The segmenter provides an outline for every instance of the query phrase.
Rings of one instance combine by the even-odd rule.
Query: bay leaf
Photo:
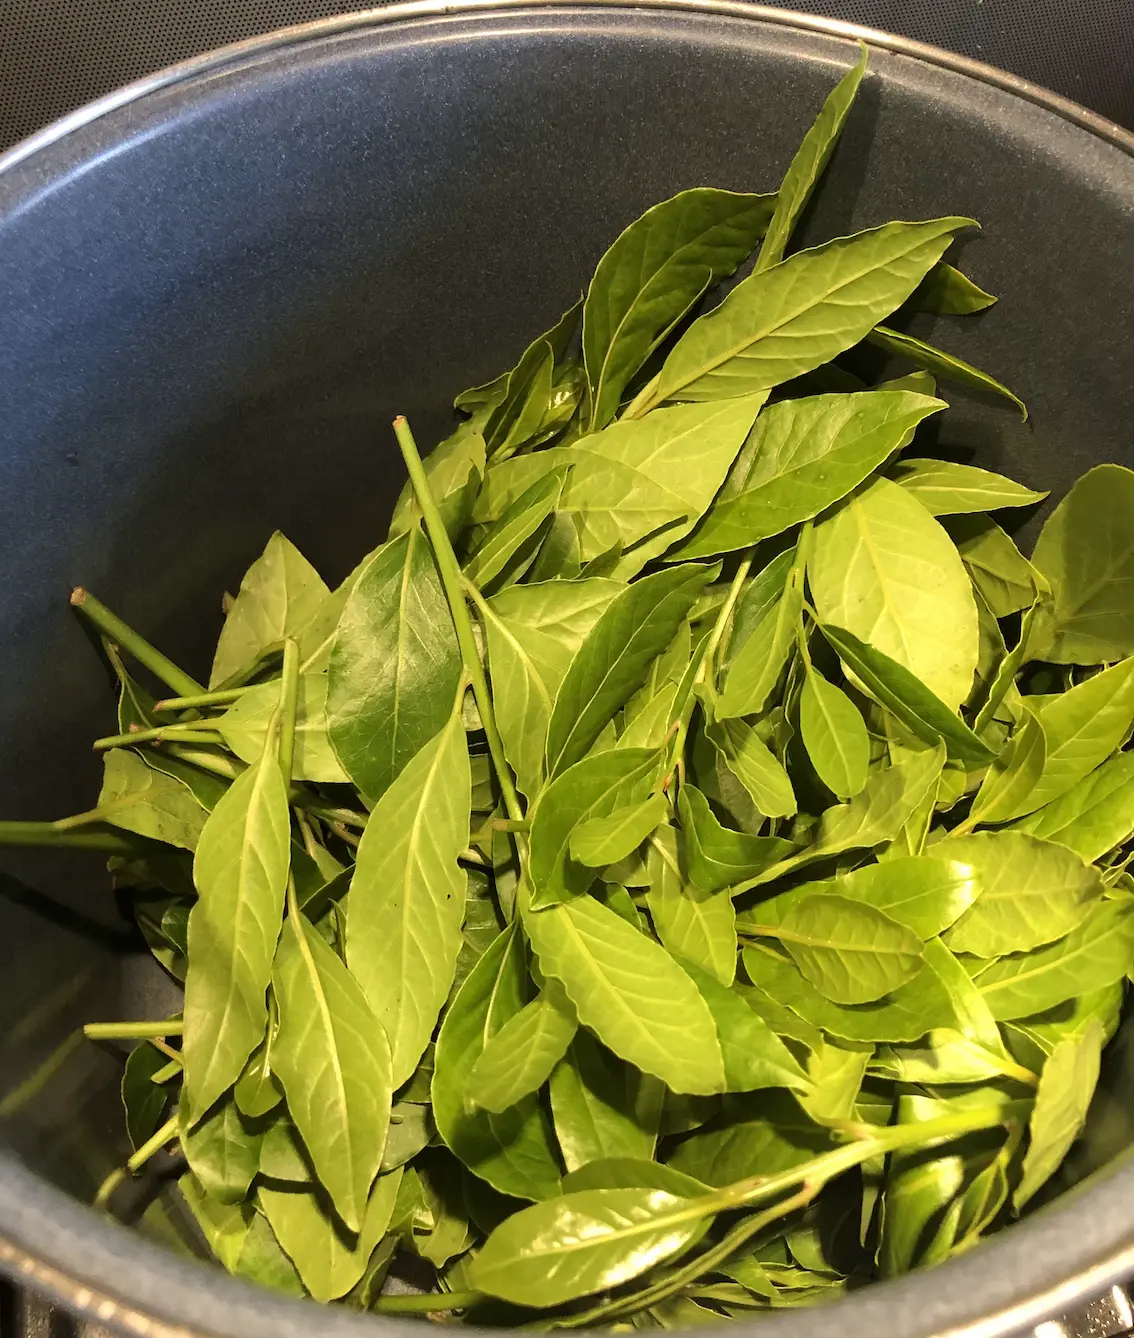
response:
[[[1049,493],[1033,491],[1007,477],[975,467],[944,460],[904,458],[889,471],[889,477],[910,492],[934,516],[993,511],[1005,507],[1027,506],[1042,501]]]
[[[839,799],[847,800],[865,788],[868,777],[870,744],[866,726],[858,709],[843,691],[814,670],[806,672],[799,704],[800,730],[805,748],[819,778]]]
[[[501,1112],[523,1097],[539,1089],[566,1052],[577,1029],[574,1011],[560,989],[549,981],[537,997],[506,1022],[485,1047],[468,1075],[468,1098],[473,1104],[493,1112]]]
[[[657,829],[650,839],[647,858],[650,881],[647,893],[647,903],[655,931],[663,946],[673,955],[710,973],[725,985],[732,984],[736,968],[737,944],[734,903],[725,891],[705,892],[685,878],[682,870],[680,844],[681,835],[676,828],[667,825]]]
[[[327,730],[327,708],[328,680],[325,674],[305,674],[300,677],[292,779],[343,784],[349,779],[331,745]],[[279,683],[270,682],[250,687],[216,722],[216,727],[224,738],[226,746],[243,761],[250,764],[258,758],[263,748],[270,721],[278,705]]]

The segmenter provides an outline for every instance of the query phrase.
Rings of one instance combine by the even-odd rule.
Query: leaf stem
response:
[[[84,1025],[83,1030],[88,1039],[99,1040],[142,1039],[162,1038],[183,1034],[184,1025],[182,1020],[168,1019],[157,1021],[146,1021],[115,1023],[91,1023]]]
[[[184,724],[173,723],[148,729],[141,729],[96,739],[92,746],[94,751],[99,752],[121,747],[131,747],[141,743],[158,742],[173,742],[224,745],[224,736],[216,731],[199,728],[203,722],[195,721]]]
[[[180,1123],[180,1116],[176,1111],[155,1133],[152,1137],[127,1160],[126,1168],[131,1174],[135,1173],[157,1152],[168,1143],[177,1137]]]
[[[236,701],[251,689],[247,687],[240,687],[177,697],[171,697],[156,702],[151,709],[156,713],[196,709],[219,705],[226,705]]]
[[[293,639],[285,640],[280,693],[280,714],[278,750],[279,760],[285,784],[290,786],[294,764],[295,740],[300,680],[298,642]]]
[[[375,1312],[385,1314],[429,1314],[468,1308],[485,1299],[483,1293],[469,1290],[444,1293],[393,1295],[380,1296],[371,1308]]]
[[[504,752],[482,663],[478,652],[464,594],[467,583],[463,579],[445,527],[435,502],[409,424],[400,414],[394,421],[393,426],[427,530],[455,627],[466,672],[470,680],[508,816],[513,821],[523,821],[524,814]]]
[[[183,695],[201,694],[205,691],[204,687],[165,656],[83,587],[75,587],[69,601],[92,625],[156,676],[176,693]]]
[[[170,1061],[160,1069],[151,1075],[150,1082],[156,1085],[163,1085],[181,1073],[184,1068],[180,1058]]]
[[[660,370],[636,395],[621,416],[620,420],[631,420],[643,417],[648,411],[654,407],[653,398],[659,384],[661,375]]]
[[[79,824],[80,830],[72,831],[56,822],[36,822],[0,821],[0,846],[25,846],[93,850],[116,854],[137,854],[138,841],[112,829],[96,831]],[[70,823],[74,819],[61,819],[62,824]],[[86,818],[85,814],[76,816]]]

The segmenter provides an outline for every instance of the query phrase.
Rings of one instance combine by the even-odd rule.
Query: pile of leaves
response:
[[[1134,723],[1134,473],[1110,464],[1091,470],[1049,515],[1030,561],[988,512],[1035,506],[1045,495],[977,467],[918,456],[918,426],[944,409],[936,377],[1020,401],[986,373],[882,323],[896,310],[971,313],[994,301],[941,256],[969,219],[893,222],[784,257],[790,234],[833,148],[864,72],[865,56],[831,94],[774,196],[695,188],[653,207],[613,242],[581,301],[506,374],[457,398],[464,420],[422,463],[405,420],[394,425],[410,475],[386,540],[333,592],[288,540],[275,534],[228,606],[208,686],[186,675],[84,590],[72,599],[102,634],[122,684],[119,734],[104,740],[106,779],[95,810],[53,824],[4,824],[2,838],[105,848],[156,957],[184,987],[184,1013],[150,1023],[92,1024],[92,1037],[137,1040],[122,1086],[134,1156],[103,1185],[100,1201],[171,1145],[183,1159],[179,1189],[222,1265],[282,1291],[389,1312],[454,1313],[477,1323],[665,1327],[808,1303],[954,1255],[1015,1216],[1056,1172],[1083,1125],[1134,958],[1134,754],[1123,750]],[[834,360],[866,341],[912,360],[914,373],[870,387]],[[125,656],[178,694],[157,703],[124,666]],[[382,1294],[390,1273],[423,1277],[426,1294]],[[750,269],[703,315],[703,298],[754,256]]]

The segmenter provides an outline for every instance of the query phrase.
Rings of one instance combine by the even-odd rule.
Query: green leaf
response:
[[[429,1105],[412,1102],[403,1099],[392,1107],[390,1124],[380,1169],[387,1172],[402,1166],[415,1157],[419,1152],[433,1141],[436,1130]]]
[[[250,1186],[259,1168],[260,1138],[246,1131],[235,1103],[231,1098],[226,1098],[211,1110],[205,1118],[191,1128],[183,1108],[179,1134],[181,1147],[190,1168],[204,1191],[223,1203],[240,1203],[247,1197]]]
[[[619,1286],[685,1249],[702,1233],[707,1210],[691,1200],[656,1189],[614,1189],[574,1192],[522,1210],[495,1229],[472,1262],[468,1276],[473,1288],[518,1304],[546,1307]]]
[[[1013,828],[1068,847],[1087,861],[1097,860],[1108,851],[1124,843],[1134,831],[1134,754],[1125,751],[1108,760],[1091,772],[1060,797],[1014,823]]]
[[[601,577],[512,587],[491,599],[482,609],[494,705],[506,755],[522,792],[533,802],[543,782],[548,723],[558,689],[578,649],[598,619],[623,586]]]
[[[1047,740],[1046,758],[1040,778],[1017,810],[1033,811],[1061,797],[1103,762],[1124,743],[1134,722],[1134,660],[1134,655],[1048,701],[1037,712]]]
[[[160,1126],[170,1095],[168,1088],[154,1083],[151,1078],[169,1063],[166,1057],[147,1041],[142,1041],[132,1050],[126,1059],[120,1090],[128,1136],[134,1151],[144,1145]]]
[[[636,850],[664,820],[669,810],[669,801],[663,793],[657,793],[638,803],[623,807],[606,817],[590,818],[576,826],[570,837],[569,848],[572,859],[591,868],[602,868],[618,862]]]
[[[761,739],[756,729],[737,719],[726,719],[707,727],[706,734],[718,751],[724,763],[742,785],[761,815],[773,818],[794,816],[797,810],[796,798],[791,781],[784,767]]]
[[[327,1302],[343,1297],[362,1276],[374,1250],[390,1223],[401,1178],[401,1171],[377,1178],[367,1201],[361,1229],[357,1234],[344,1231],[321,1193],[313,1186],[281,1188],[260,1186],[256,1200],[281,1245],[296,1266],[306,1288],[316,1300]]]
[[[621,233],[596,266],[583,310],[583,351],[590,388],[589,430],[601,428],[615,415],[623,390],[654,349],[708,287],[733,273],[763,235],[776,202],[776,196],[741,194],[709,188],[692,188],[654,206]]]
[[[622,1189],[637,1188],[660,1189],[680,1197],[695,1198],[708,1192],[709,1186],[664,1164],[636,1157],[610,1157],[590,1161],[565,1175],[562,1181],[563,1193],[594,1189]]]
[[[300,915],[298,922],[288,916],[277,952],[273,980],[281,1021],[272,1048],[273,1065],[285,1093],[289,1109],[320,1180],[349,1230],[359,1230],[385,1147],[392,1093],[389,1044],[361,989],[337,955]]]
[[[756,876],[791,856],[793,845],[782,838],[753,836],[724,827],[717,819],[703,793],[689,783],[680,786],[678,808],[685,839],[685,850],[690,881],[708,893]]]
[[[861,1004],[873,1002],[912,979],[922,968],[921,943],[911,930],[873,906],[828,893],[816,893],[796,901],[782,918],[770,926],[754,926],[754,932],[779,938],[804,976],[827,998],[841,1004]]]
[[[1134,611],[1126,589],[1134,578],[1134,471],[1109,463],[1096,466],[1078,479],[1045,523],[1033,553],[1033,563],[1050,583],[1054,599],[1053,609],[1037,631],[1036,653],[1040,658],[1057,663],[1094,664],[1123,658],[1134,653]]]
[[[763,391],[721,403],[678,406],[656,411],[639,420],[623,419],[556,453],[555,463],[572,465],[561,502],[562,509],[576,513],[583,561],[595,558],[619,544],[632,551],[619,564],[619,574],[628,578],[691,531],[718,492],[768,394]]]
[[[103,782],[97,803],[101,819],[115,826],[164,843],[189,850],[196,849],[207,816],[206,811],[187,786],[178,779],[150,766],[142,756],[130,749],[114,748],[105,753]],[[279,685],[272,685],[273,709],[279,698]]]
[[[740,995],[721,983],[717,977],[685,959],[681,964],[698,989],[713,1015],[724,1061],[725,1091],[743,1092],[772,1087],[784,1087],[808,1092],[812,1084],[782,1041]]]
[[[971,863],[947,856],[947,847],[936,845],[931,856],[907,856],[867,865],[839,877],[830,885],[841,897],[871,905],[912,930],[923,942],[943,932],[971,906],[982,889]]]
[[[265,997],[281,922],[289,865],[290,815],[284,779],[273,748],[266,748],[259,762],[239,775],[207,818],[194,858],[194,880],[199,894],[188,923],[188,966],[185,979],[184,1096],[191,1120],[196,1122],[239,1077],[250,1054],[264,1038],[268,1019]]]
[[[920,223],[892,223],[804,251],[739,283],[718,307],[692,324],[669,354],[661,372],[653,399],[718,400],[768,389],[823,364],[862,339],[875,324],[904,301],[950,243],[955,232],[972,224],[963,218],[946,218]]]
[[[712,1016],[689,977],[663,949],[612,912],[586,896],[545,909],[526,913],[524,923],[542,971],[561,982],[579,1017],[612,1051],[647,1073],[654,1074],[676,1092],[705,1093],[720,1091],[723,1083],[721,1053]]]
[[[526,1095],[539,1089],[566,1052],[578,1027],[574,1011],[558,987],[549,982],[538,996],[505,1024],[489,1042],[469,1073],[468,1100],[486,1110],[500,1113]]]
[[[343,609],[328,669],[327,727],[333,748],[353,782],[371,801],[379,799],[409,760],[446,725],[462,674],[461,657],[452,620],[430,548],[420,528],[415,527],[381,548],[362,572]]]
[[[929,272],[911,296],[909,304],[913,310],[936,315],[954,315],[969,314],[984,310],[996,302],[997,298],[983,290],[959,270],[945,262],[939,262]]]
[[[1043,580],[1001,527],[988,517],[979,515],[962,515],[947,518],[946,527],[958,550],[973,582],[995,616],[999,619],[1029,607],[1035,599],[1038,580]]]
[[[1046,763],[1047,741],[1043,725],[1039,716],[1023,706],[1021,720],[1008,744],[987,772],[970,810],[970,822],[997,823],[1004,822],[1031,808],[1029,796],[1042,775]]]
[[[807,132],[793,157],[775,198],[775,210],[757,261],[757,271],[764,270],[781,261],[791,234],[834,150],[867,67],[867,49],[862,45],[859,58],[854,67],[844,75],[826,99],[818,116]]]
[[[972,766],[985,765],[993,759],[992,751],[925,683],[901,663],[846,629],[829,623],[819,623],[820,631],[850,671],[863,683],[870,693],[916,736],[931,744],[944,743],[950,757]]]
[[[830,1041],[825,1042],[808,1056],[807,1075],[812,1086],[810,1092],[798,1097],[802,1109],[817,1123],[832,1127],[856,1117],[856,1104],[874,1047],[870,1044],[836,1044]]]
[[[464,575],[481,589],[488,589],[530,541],[557,506],[565,479],[565,470],[554,470],[538,480],[510,506],[491,527],[464,567]]]
[[[702,557],[744,548],[811,518],[848,495],[899,448],[922,420],[946,407],[942,401],[903,391],[874,391],[858,394],[832,394],[779,402],[763,409],[722,487],[699,526],[688,539],[666,554],[670,560]]]
[[[987,373],[959,358],[910,335],[879,325],[867,335],[868,341],[890,353],[905,357],[940,379],[949,380],[973,389],[998,395],[1008,400],[1018,408],[1023,419],[1027,421],[1028,413],[1026,405],[1015,393]]]
[[[1021,1179],[1013,1195],[1013,1205],[1017,1213],[1053,1175],[1083,1128],[1099,1076],[1101,1050],[1104,1040],[1102,1025],[1092,1018],[1081,1034],[1061,1041],[1048,1058],[1041,1073],[1035,1103],[1029,1123],[1029,1144],[1024,1160]]]
[[[553,382],[554,354],[552,347],[546,340],[536,340],[525,352],[509,377],[505,396],[490,414],[484,429],[489,458],[506,458],[536,435],[550,406]]]
[[[278,530],[270,538],[263,553],[246,572],[236,599],[229,611],[217,645],[209,681],[211,689],[249,670],[267,651],[281,649],[284,638],[297,636],[313,618],[330,592],[323,580],[307,560]]]
[[[619,594],[602,613],[575,655],[559,687],[548,727],[547,750],[548,775],[553,778],[584,757],[607,723],[644,682],[651,662],[667,648],[713,571],[696,563],[665,570],[634,582]]]
[[[550,1083],[550,1102],[560,1151],[569,1172],[577,1173],[596,1161],[612,1158],[652,1158],[657,1136],[656,1081],[620,1061],[582,1029],[577,1032],[565,1057],[552,1072]],[[672,1188],[668,1185],[641,1181],[648,1187]],[[639,1185],[636,1179],[619,1188]]]
[[[349,779],[331,745],[327,731],[327,708],[328,680],[325,674],[303,674],[300,679],[292,779],[320,782],[345,782]],[[250,687],[215,723],[230,750],[247,763],[253,763],[262,752],[270,723],[278,705],[280,691],[278,681]]]
[[[282,1092],[272,1077],[270,1042],[274,1035],[276,1025],[271,1021],[264,1041],[253,1053],[234,1088],[235,1103],[242,1114],[253,1120],[276,1108],[282,1099]]]
[[[946,1259],[952,1244],[961,1207],[960,1194],[965,1182],[965,1160],[961,1153],[934,1147],[896,1154],[890,1159],[886,1179],[878,1257],[879,1275],[887,1278]],[[898,1101],[898,1122],[912,1123],[949,1112],[946,1104],[922,1096],[902,1094]]]
[[[868,1067],[871,1073],[899,1083],[934,1085],[962,1085],[992,1083],[1005,1076],[1020,1080],[1027,1076],[1028,1071],[952,1029],[940,1028],[929,1031],[923,1040],[912,1046],[880,1049]]]
[[[948,839],[933,846],[934,853],[969,865],[980,890],[978,898],[944,936],[951,950],[988,958],[1029,950],[1063,937],[1081,922],[1104,891],[1099,872],[1066,848],[1023,833],[998,831]]]
[[[190,1172],[182,1176],[178,1182],[183,1198],[199,1225],[206,1240],[220,1262],[231,1273],[288,1295],[305,1296],[303,1284],[291,1263],[281,1248],[265,1218],[252,1210],[250,1204],[225,1205],[205,1193]]]
[[[774,1092],[736,1102],[734,1118],[722,1125],[697,1132],[682,1142],[669,1158],[669,1165],[714,1187],[723,1187],[753,1175],[771,1176],[801,1164],[831,1149],[833,1140],[827,1131],[816,1126],[802,1111],[796,1101],[785,1093]]]
[[[1064,938],[1033,951],[1004,957],[981,969],[975,983],[996,1020],[1007,1021],[1046,1011],[1083,993],[1085,982],[1096,990],[1123,978],[1134,959],[1134,906],[1126,902],[1106,901],[1099,905]]]
[[[612,749],[584,758],[558,776],[541,795],[532,818],[528,867],[532,884],[532,900],[535,907],[549,906],[587,891],[596,876],[594,869],[574,860],[569,852],[573,836],[580,825],[594,819],[607,817],[627,807],[646,801],[660,772],[661,757],[655,749]]]
[[[476,420],[460,424],[453,434],[434,447],[424,458],[423,465],[434,500],[437,504],[447,531],[451,537],[457,535],[469,521],[486,469],[486,445]],[[388,537],[392,540],[410,531],[419,523],[421,515],[411,483],[407,479],[394,510]]]
[[[682,874],[679,850],[680,834],[674,827],[666,826],[656,831],[650,839],[647,860],[650,883],[647,893],[647,903],[657,937],[671,954],[708,972],[725,985],[731,985],[735,974],[737,949],[734,905],[726,892],[706,893],[690,882]]]
[[[884,999],[863,1005],[845,1006],[830,1001],[808,982],[793,962],[773,952],[751,947],[742,952],[745,968],[754,985],[773,1000],[789,1008],[806,1022],[839,1039],[862,1042],[910,1042],[918,1039],[934,1027],[954,1025],[953,1009],[944,987],[933,971],[923,970]]]
[[[799,704],[801,734],[805,748],[819,778],[838,798],[846,800],[859,793],[867,784],[870,755],[870,742],[865,723],[857,707],[843,691],[810,668],[806,674]]]
[[[1006,507],[1024,506],[1039,502],[1048,496],[1048,492],[1036,492],[1004,476],[971,466],[941,460],[907,458],[898,462],[889,472],[889,477],[908,491],[934,516],[991,511]]]
[[[536,1096],[525,1097],[499,1114],[466,1108],[464,1099],[468,1076],[489,1041],[525,1006],[528,975],[523,939],[514,926],[501,933],[479,959],[446,1011],[437,1039],[432,1095],[434,1117],[443,1142],[470,1170],[501,1193],[525,1199],[540,1199],[556,1194],[561,1168],[553,1149],[553,1136],[546,1116]]]
[[[815,527],[807,578],[821,622],[844,629],[896,661],[929,688],[949,709],[956,709],[971,691],[978,650],[977,613],[970,583],[956,549],[946,532],[904,488],[878,477]]]
[[[452,712],[446,725],[413,758],[379,800],[369,818],[358,849],[347,918],[346,962],[390,1041],[393,1085],[397,1088],[412,1075],[431,1036],[441,1008],[452,985],[465,907],[466,879],[457,861],[469,838],[470,774],[465,734],[458,713]]]
[[[737,614],[738,625],[747,618],[752,628],[741,641],[735,633],[723,687],[713,709],[717,720],[761,713],[782,675],[796,641],[804,601],[804,564],[802,552],[798,549],[773,561],[753,582],[753,593],[770,594],[777,576],[781,581],[779,597],[763,605],[764,610],[758,618],[747,600],[742,601]]]

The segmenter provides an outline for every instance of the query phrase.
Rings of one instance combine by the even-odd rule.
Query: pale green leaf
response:
[[[904,458],[889,471],[889,477],[910,492],[934,516],[990,511],[1005,507],[1025,506],[1042,501],[1049,493],[1034,491],[1004,476],[975,467],[944,460]]]
[[[791,857],[793,848],[790,842],[778,837],[756,836],[724,827],[713,812],[704,794],[693,785],[686,783],[679,788],[678,809],[685,840],[685,851],[690,881],[707,893],[758,877],[766,870]]]
[[[647,902],[655,930],[663,946],[673,955],[698,966],[726,985],[731,985],[735,974],[737,949],[734,906],[726,891],[705,892],[687,880],[682,871],[679,850],[680,835],[674,827],[666,826],[656,831],[650,839],[647,862],[650,879]]]
[[[890,353],[908,358],[920,368],[929,372],[939,379],[952,381],[970,388],[1000,396],[1008,400],[1018,408],[1024,421],[1028,416],[1027,406],[1014,392],[987,373],[956,356],[903,332],[880,325],[868,334],[869,341]]]
[[[576,826],[571,835],[569,847],[571,858],[592,868],[600,868],[614,864],[628,856],[663,822],[669,810],[669,801],[663,793],[657,793],[638,803],[621,808],[606,817],[588,819]]]
[[[325,674],[305,674],[300,679],[292,779],[331,783],[348,781],[348,777],[331,745],[327,731],[327,704],[328,680]],[[252,686],[214,724],[223,736],[227,747],[242,760],[248,763],[254,762],[263,750],[269,724],[278,705],[280,689],[277,681]]]
[[[117,748],[107,751],[104,757],[104,776],[97,807],[101,820],[148,838],[188,850],[194,850],[200,838],[207,815],[205,808],[181,780],[149,765],[146,759],[131,749]],[[271,687],[274,710],[279,698],[278,684]],[[256,760],[263,749],[258,749],[251,760]]]
[[[1134,831],[1134,754],[1125,752],[1112,757],[1086,776],[1061,796],[1013,824],[1013,828],[1066,846],[1088,861],[1098,860],[1108,851],[1124,843]]]
[[[797,810],[796,797],[787,771],[759,736],[756,729],[737,719],[726,719],[707,727],[706,734],[718,751],[724,763],[746,790],[759,813],[772,818],[794,816]]]
[[[523,1097],[540,1088],[567,1050],[577,1029],[574,1011],[560,989],[550,981],[537,997],[504,1025],[488,1043],[468,1075],[468,1100],[486,1110],[500,1113]]]
[[[656,1092],[658,1081],[620,1061],[585,1031],[578,1031],[567,1054],[551,1074],[549,1094],[557,1141],[568,1172],[579,1172],[594,1162],[611,1158],[651,1158],[654,1154],[658,1128]],[[672,1188],[668,1185],[641,1181],[649,1187]],[[622,1187],[631,1187],[641,1182],[634,1180]]]
[[[814,670],[806,673],[799,704],[800,730],[805,748],[819,778],[838,798],[845,800],[860,792],[867,783],[870,743],[865,723],[857,707],[843,691]]]

